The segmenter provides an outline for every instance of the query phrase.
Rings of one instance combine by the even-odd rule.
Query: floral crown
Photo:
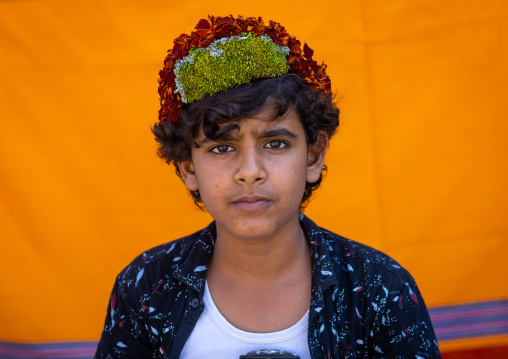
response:
[[[319,65],[312,59],[313,51],[305,43],[302,51],[300,41],[288,34],[284,27],[271,20],[267,27],[261,18],[248,17],[244,19],[241,15],[236,18],[231,16],[219,17],[210,16],[206,19],[201,19],[190,35],[183,34],[174,40],[174,47],[169,51],[164,61],[164,67],[159,73],[159,93],[161,105],[159,112],[159,124],[170,121],[176,124],[180,119],[183,103],[191,103],[209,95],[250,82],[255,78],[277,77],[289,72],[299,75],[315,92],[321,92],[323,97],[331,97],[331,82],[326,73],[326,64]]]

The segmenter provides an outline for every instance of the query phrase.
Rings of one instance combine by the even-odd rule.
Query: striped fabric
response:
[[[59,342],[29,343],[17,343],[0,341],[0,359],[21,359],[41,358],[64,359],[89,359],[93,357],[98,343],[94,341]]]
[[[508,300],[477,302],[451,306],[434,307],[429,310],[437,337],[439,342],[499,335],[508,335]],[[0,341],[0,359],[20,359],[43,358],[66,359],[92,359],[97,343],[92,341],[33,343],[17,343]]]
[[[438,341],[440,342],[461,339],[468,339],[478,337],[508,334],[508,300],[499,300],[473,303],[451,306],[446,306],[429,308],[429,311]]]

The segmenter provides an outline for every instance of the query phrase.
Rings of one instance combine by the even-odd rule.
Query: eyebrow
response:
[[[285,128],[277,128],[273,129],[256,131],[254,135],[257,139],[272,138],[278,137],[285,138],[296,138],[297,135]],[[230,141],[239,140],[243,137],[240,135],[233,135],[232,130],[225,132],[227,131],[222,132],[220,129],[216,134],[215,139],[211,139],[207,137],[200,141],[199,142],[200,146],[210,142],[221,141]]]
[[[256,137],[261,138],[281,137],[290,138],[295,138],[298,136],[297,135],[285,128],[276,128],[271,130],[263,131],[259,131],[256,135]]]

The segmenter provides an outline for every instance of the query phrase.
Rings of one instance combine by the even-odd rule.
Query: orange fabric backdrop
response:
[[[325,60],[342,108],[342,126],[328,155],[329,174],[305,213],[324,227],[387,252],[413,273],[429,306],[508,297],[508,243],[508,125],[505,101],[508,78],[508,9],[504,0],[334,1],[316,3],[267,1],[245,2],[170,1],[140,0],[0,1],[0,241],[0,339],[19,341],[97,339],[102,328],[108,297],[116,274],[136,255],[150,247],[183,236],[206,225],[211,217],[196,210],[173,170],[156,157],[150,126],[158,119],[157,74],[173,38],[192,29],[199,18],[208,14],[258,16],[282,22],[290,33],[311,45],[318,61]],[[506,336],[494,339],[494,343],[507,342]]]

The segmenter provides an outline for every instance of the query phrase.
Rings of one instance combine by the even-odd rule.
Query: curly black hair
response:
[[[152,131],[158,144],[157,154],[169,164],[173,163],[176,168],[176,173],[181,179],[181,174],[176,164],[191,159],[191,149],[197,146],[195,140],[201,127],[206,137],[215,140],[221,124],[248,118],[252,118],[262,111],[268,103],[274,110],[274,120],[293,110],[296,111],[303,125],[308,146],[315,144],[320,133],[324,133],[330,138],[336,133],[339,123],[339,111],[331,96],[323,97],[321,93],[314,92],[300,76],[288,73],[277,78],[271,78],[259,79],[226,91],[222,91],[189,104],[185,104],[182,109],[181,119],[177,122],[168,121],[153,126]],[[318,188],[322,180],[326,166],[324,166],[318,181],[311,183],[307,182],[300,204],[302,208],[306,205],[314,190]],[[203,209],[199,191],[190,191],[195,203],[199,208]]]

